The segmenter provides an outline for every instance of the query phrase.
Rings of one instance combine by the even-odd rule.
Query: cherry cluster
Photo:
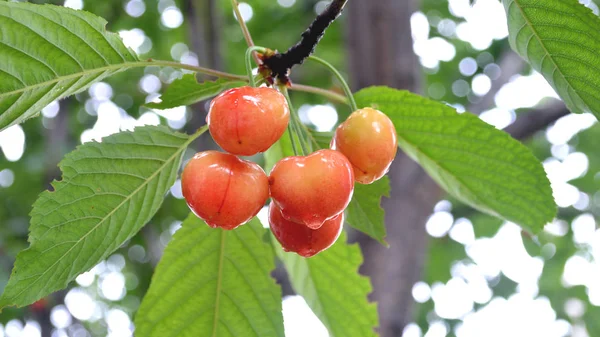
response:
[[[278,90],[266,87],[255,88],[246,86],[225,91],[212,101],[207,119],[209,130],[216,143],[229,153],[207,151],[198,153],[187,163],[182,175],[183,194],[191,210],[210,226],[231,230],[251,220],[261,209],[270,196],[272,201],[269,207],[269,221],[272,232],[285,251],[292,251],[304,257],[310,257],[330,247],[340,235],[344,219],[343,212],[350,202],[355,182],[368,184],[380,179],[387,171],[397,151],[396,131],[390,119],[380,111],[370,108],[359,109],[338,127],[328,149],[319,150],[306,156],[293,156],[285,158],[276,163],[268,177],[260,166],[252,162],[241,159],[236,155],[250,156],[265,151],[283,135],[290,119],[290,111],[285,98]]]

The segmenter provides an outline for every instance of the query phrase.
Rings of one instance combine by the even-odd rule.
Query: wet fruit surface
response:
[[[275,89],[263,87],[256,88],[245,86],[224,91],[212,101],[207,119],[209,130],[216,143],[226,151],[233,154],[249,156],[265,151],[281,137],[287,128],[290,116],[289,108],[284,96]]]
[[[337,128],[331,143],[332,148],[341,152],[346,156],[353,166],[356,181],[363,184],[369,184],[379,179],[386,174],[397,152],[397,137],[395,128],[392,122],[386,115],[379,111],[371,108],[364,108],[354,112]]]
[[[348,205],[352,196],[354,185],[354,178],[352,166],[344,155],[339,152],[327,149],[315,152],[307,156],[297,156],[284,158],[275,165],[269,177],[270,192],[274,202],[282,209],[282,213],[285,218],[298,223],[302,223],[311,228],[315,229],[319,227],[328,219],[340,214]]]
[[[268,178],[260,166],[254,163],[240,159],[233,155],[214,151],[199,152],[187,163],[182,175],[182,191],[186,201],[193,212],[211,227],[219,227],[229,230],[247,222],[259,212],[268,198],[269,194]]]
[[[320,228],[316,229],[311,229],[304,225],[293,222],[286,219],[282,216],[280,208],[272,202],[269,208],[269,221],[270,227],[275,237],[280,243],[285,251],[294,252],[304,257],[310,257],[328,248],[335,243],[341,232],[343,227],[343,213],[340,214],[324,222]]]

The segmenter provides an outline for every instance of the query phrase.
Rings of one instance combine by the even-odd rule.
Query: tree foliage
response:
[[[155,271],[147,294],[143,286],[139,296],[145,295],[135,319],[138,334],[146,336],[284,336],[280,289],[270,275],[278,261],[284,264],[295,292],[301,295],[333,336],[376,336],[377,317],[376,304],[368,302],[371,283],[357,272],[363,260],[358,246],[346,243],[346,233],[330,250],[308,260],[282,251],[257,219],[233,232],[211,229],[191,214],[171,241]],[[21,249],[0,301],[2,307],[28,305],[70,285],[73,280],[127,245],[144,241],[136,234],[156,218],[165,223],[188,213],[183,201],[168,197],[161,209],[165,197],[176,181],[187,147],[203,133],[203,129],[189,136],[164,126],[145,126],[122,132],[76,147],[59,165],[63,177],[34,201],[29,223],[29,247],[16,245],[14,252]],[[588,299],[573,287],[565,296],[560,280],[566,260],[577,251],[572,244],[572,234],[558,238],[540,230],[558,214],[548,179],[538,157],[544,157],[467,112],[459,113],[447,105],[414,94],[383,87],[371,87],[354,94],[360,107],[372,106],[386,113],[397,127],[400,149],[420,164],[459,206],[454,213],[472,215],[470,206],[485,213],[471,216],[476,237],[494,237],[503,220],[513,221],[527,231],[541,234],[533,240],[524,239],[531,255],[545,255],[544,246],[551,244],[556,248],[556,259],[545,267],[540,292],[549,297],[557,309],[571,298]],[[146,73],[167,77],[154,66],[160,66],[174,73],[184,69],[201,72],[202,68],[165,61],[144,61],[115,34],[105,31],[106,21],[95,14],[56,6],[0,1],[0,89],[0,130],[5,130],[39,114],[50,103],[74,95],[78,101],[86,88],[113,75],[120,80],[114,86],[115,90],[131,91],[129,78],[117,72],[142,67]],[[600,105],[594,88],[598,87],[598,17],[574,0],[546,1],[514,0],[504,1],[508,19],[511,46],[548,80],[572,112],[600,114]],[[147,103],[141,95],[131,98],[130,110],[163,109],[198,103],[214,96],[226,88],[244,85],[243,76],[198,82],[196,74],[179,75],[162,94],[160,103]],[[379,202],[391,192],[388,178],[371,185],[357,185],[346,215],[346,224],[385,244],[384,212]],[[451,264],[468,258],[457,242],[435,240],[430,247],[431,255],[426,282],[448,282]],[[571,183],[590,195],[597,194],[597,175],[600,163],[594,150],[599,128],[594,127],[582,133],[572,146],[589,154],[589,170]],[[288,132],[263,157],[267,173],[277,160],[294,154]],[[263,3],[250,27],[298,20],[291,11],[280,17],[269,15],[275,5]],[[337,65],[343,62],[339,47],[341,36],[335,24],[320,53]],[[9,191],[16,195],[16,188],[27,191],[5,203],[31,204],[39,189],[39,180],[20,181]],[[290,40],[288,32],[269,32],[263,27],[255,37],[258,42],[283,49]],[[330,78],[307,66],[302,79],[323,87],[330,85]],[[225,56],[231,70],[242,72],[239,43]],[[82,112],[85,107],[73,98],[79,109],[60,110],[89,124],[91,117]],[[154,42],[159,56],[168,57],[171,37],[182,32]],[[38,146],[29,148],[43,154],[43,144],[30,123],[23,126]],[[310,132],[318,146],[327,148],[332,133]],[[503,278],[493,290],[501,293],[515,285]],[[12,219],[20,206],[0,211],[0,219]],[[583,318],[593,330],[594,310],[590,307]],[[292,96],[308,102],[322,102],[321,98],[300,94]],[[417,320],[422,323],[431,307],[427,302]],[[107,16],[115,14],[99,3],[96,11]],[[558,216],[571,221],[577,215],[561,210]],[[115,27],[125,27],[119,16],[113,18]],[[27,174],[40,176],[42,171],[28,168]],[[569,318],[564,310],[556,309],[560,317]],[[6,163],[14,171],[20,170],[16,164]],[[590,211],[597,217],[597,206]],[[163,35],[159,30],[148,34]]]

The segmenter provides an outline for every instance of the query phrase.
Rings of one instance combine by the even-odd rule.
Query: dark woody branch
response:
[[[302,35],[300,41],[295,45],[290,48],[284,53],[277,52],[263,55],[263,67],[270,71],[271,78],[277,78],[283,83],[287,84],[289,81],[289,72],[294,65],[302,64],[306,58],[313,53],[318,43],[323,36],[326,30],[331,24],[341,13],[348,0],[333,0],[329,6],[320,14],[316,18]]]
[[[570,112],[561,101],[556,100],[551,103],[543,105],[537,108],[531,109],[530,111],[519,114],[515,122],[503,130],[516,139],[521,140],[525,140],[531,137],[537,132],[545,129],[551,125],[557,120],[564,116],[568,115]]]

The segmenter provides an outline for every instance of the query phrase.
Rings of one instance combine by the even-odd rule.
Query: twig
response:
[[[263,62],[266,67],[271,70],[273,77],[277,77],[282,83],[287,84],[289,80],[288,76],[291,69],[294,65],[302,64],[307,57],[313,53],[318,43],[323,36],[326,30],[331,24],[341,13],[348,0],[333,0],[329,6],[322,13],[318,15],[305,32],[301,36],[300,42],[290,48],[284,53],[276,53],[263,57]]]
[[[524,113],[518,115],[517,120],[506,128],[504,130],[516,139],[521,140],[525,140],[529,138],[539,131],[543,130],[562,117],[569,114],[569,111],[561,101],[555,100],[551,103],[542,105],[538,108],[532,109],[528,112]]]

